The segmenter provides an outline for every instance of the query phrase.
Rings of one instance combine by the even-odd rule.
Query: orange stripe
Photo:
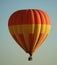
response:
[[[37,48],[42,44],[40,43],[44,35],[44,34],[41,33],[37,42],[36,45],[31,51],[32,55],[35,51],[36,49],[37,51]]]
[[[41,24],[46,24],[46,22],[45,17],[41,11],[38,11],[40,16],[41,22]]]
[[[29,24],[50,24],[50,20],[48,15],[44,12],[40,10],[32,9],[28,9],[30,10],[25,10],[17,11],[10,16],[8,24],[9,26],[12,25],[16,25]]]
[[[50,19],[47,13],[43,11],[39,10],[39,11],[42,15],[40,16],[43,17],[44,15],[45,19],[46,24],[50,24],[49,25],[51,24]]]
[[[48,35],[49,34],[41,34],[37,43],[33,50],[31,51],[32,55],[41,45],[45,40]]]

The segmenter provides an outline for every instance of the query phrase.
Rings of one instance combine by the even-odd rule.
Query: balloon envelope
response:
[[[34,9],[27,9],[25,10],[20,10],[13,13],[10,17],[8,23],[9,30],[13,38],[14,38],[18,45],[22,46],[20,47],[24,49],[24,51],[28,53],[32,56],[35,51],[36,50],[37,50],[44,41],[48,35],[51,27],[49,15],[48,17],[47,13],[43,12],[45,11]]]

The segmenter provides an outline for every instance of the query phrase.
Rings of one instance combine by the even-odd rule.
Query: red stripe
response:
[[[19,42],[16,37],[15,34],[13,35],[12,36],[17,43],[19,43]]]
[[[48,16],[46,17],[46,14],[45,13],[43,14],[43,12],[39,10],[31,10],[30,8],[29,10],[21,10],[21,11],[17,11],[11,15],[11,17],[9,18],[9,23],[8,24],[10,26],[10,25],[22,25],[22,24],[46,24],[46,20],[48,25],[48,22],[51,22],[49,21],[49,17]],[[47,20],[44,19],[47,19]],[[46,17],[46,18],[45,17]],[[45,20],[45,21],[44,21]]]
[[[13,35],[12,36],[17,43],[19,46],[20,44],[20,48],[21,46],[27,53],[27,51],[24,39],[22,34],[19,35],[19,39],[20,39],[22,43],[22,44],[21,44],[18,39],[17,39],[15,34]],[[23,43],[24,46],[25,48],[22,47],[22,45]]]
[[[34,34],[29,34],[29,38],[30,50],[31,51],[33,44],[34,38]]]
[[[21,41],[25,48],[27,49],[25,50],[26,52],[28,52],[23,34],[19,34],[19,38],[21,42]],[[27,50],[27,51],[26,50]]]

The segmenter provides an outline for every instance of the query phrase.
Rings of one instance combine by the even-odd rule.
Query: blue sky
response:
[[[0,65],[57,65],[57,0],[0,0]],[[18,46],[11,36],[8,29],[8,20],[11,14],[16,11],[18,10],[25,9],[31,9],[29,8],[36,9],[40,9],[46,12],[47,12],[50,17],[51,21],[51,25],[52,25],[50,34],[46,40],[41,46],[35,53],[33,56],[33,60],[34,61],[30,62],[27,60],[29,56],[29,55],[24,52],[21,48],[22,47]]]

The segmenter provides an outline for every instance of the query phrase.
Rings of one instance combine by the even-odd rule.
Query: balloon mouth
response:
[[[27,51],[27,52],[29,55],[28,61],[32,61],[32,54],[31,53]]]
[[[28,59],[28,61],[32,61],[32,57],[31,55]]]
[[[32,61],[32,55],[30,55],[28,59],[28,61]]]

